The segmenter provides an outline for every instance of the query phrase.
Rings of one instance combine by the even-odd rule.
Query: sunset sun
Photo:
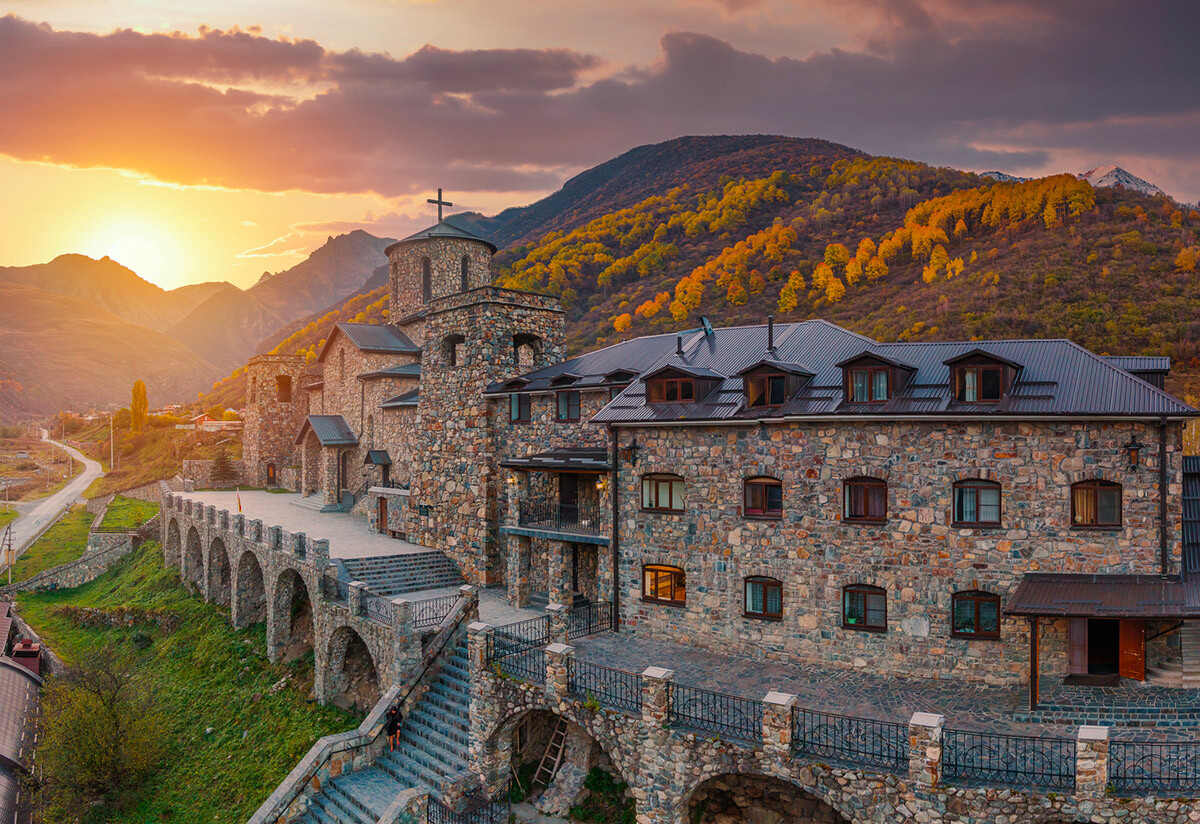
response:
[[[163,254],[158,244],[140,235],[129,234],[116,237],[105,248],[104,254],[133,271],[146,280],[157,281],[162,272],[163,264]]]

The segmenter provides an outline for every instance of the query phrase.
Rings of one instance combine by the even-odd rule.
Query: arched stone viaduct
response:
[[[412,631],[411,603],[401,598],[389,600],[367,592],[364,584],[337,582],[336,569],[330,565],[328,542],[285,530],[192,501],[163,488],[161,530],[165,565],[179,569],[182,580],[210,602],[229,607],[234,628],[243,628],[265,621],[268,658],[274,663],[312,650],[314,655],[314,698],[326,704],[339,697],[365,711],[390,685],[401,682],[421,658],[421,635]]]

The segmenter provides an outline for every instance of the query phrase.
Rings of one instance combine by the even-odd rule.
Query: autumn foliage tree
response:
[[[135,432],[142,432],[148,417],[149,408],[146,387],[142,380],[138,378],[133,385],[131,393],[131,403],[130,407],[131,421],[131,429]]]

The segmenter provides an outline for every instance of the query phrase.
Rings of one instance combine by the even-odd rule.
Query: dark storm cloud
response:
[[[800,59],[749,54],[713,37],[680,31],[663,36],[661,58],[649,67],[628,67],[600,80],[584,80],[603,65],[597,57],[563,49],[505,49],[456,52],[428,46],[402,59],[356,51],[332,53],[309,41],[275,41],[252,32],[202,32],[199,38],[122,32],[102,36],[53,31],[10,16],[0,22],[0,151],[19,158],[134,169],[164,180],[260,189],[401,194],[440,184],[473,191],[537,190],[552,187],[570,170],[603,160],[634,145],[691,133],[769,132],[829,138],[869,151],[975,168],[1042,169],[1064,156],[1108,162],[1151,157],[1175,179],[1155,181],[1176,195],[1200,195],[1200,167],[1186,139],[1200,113],[1200,52],[1189,42],[1200,20],[1192,3],[1133,4],[1093,0],[1046,5],[1018,0],[863,0],[838,7],[863,17],[865,45],[857,50],[832,49]],[[316,94],[290,96],[301,83]]]

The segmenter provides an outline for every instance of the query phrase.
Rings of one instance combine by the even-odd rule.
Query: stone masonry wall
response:
[[[193,481],[194,488],[200,489],[205,488],[213,488],[218,486],[212,479],[213,460],[206,460],[192,459],[183,461],[182,476],[186,479]],[[231,460],[230,463],[237,472],[240,480],[219,485],[223,488],[229,488],[241,483],[245,483],[246,473],[246,462],[242,460]]]
[[[260,355],[250,359],[247,370],[247,403],[244,411],[243,450],[246,483],[253,486],[267,486],[267,464],[275,464],[277,484],[283,469],[299,463],[294,440],[307,413],[307,393],[300,388],[300,380],[304,367],[304,360],[298,356]],[[279,399],[276,380],[280,376],[288,376],[292,381],[291,400],[284,402]]]
[[[1014,683],[1027,678],[1028,630],[1025,619],[1005,618],[999,640],[969,640],[950,637],[951,595],[962,590],[984,590],[1007,598],[1025,572],[1157,573],[1159,569],[1157,448],[1143,450],[1141,466],[1131,471],[1123,446],[1135,434],[1142,443],[1157,443],[1156,427],[1135,423],[939,423],[800,423],[762,427],[644,428],[620,434],[624,444],[636,434],[641,450],[636,469],[621,467],[622,619],[637,633],[775,660],[810,661],[901,674]],[[1094,477],[1123,484],[1124,525],[1115,531],[1071,528],[1069,484]],[[952,483],[972,477],[1002,483],[1002,527],[995,529],[952,528]],[[888,481],[888,521],[880,524],[854,524],[842,520],[842,481],[852,476],[872,476]],[[887,589],[887,633],[842,629],[842,587],[865,583]],[[678,515],[640,511],[640,475],[657,472],[680,474],[686,481],[686,511]],[[687,575],[687,603],[683,608],[642,601],[641,568],[651,562],[682,567]],[[741,517],[744,477],[775,476],[784,484],[784,515],[775,521]],[[743,577],[771,576],[783,581],[783,621],[743,618]],[[1181,432],[1169,431],[1169,500],[1171,570],[1177,572],[1181,548]],[[1044,673],[1064,673],[1066,665],[1066,621],[1042,622]]]
[[[461,259],[466,256],[469,262],[468,289],[490,286],[491,278],[490,266],[492,253],[485,242],[454,238],[435,239],[396,244],[389,248],[389,317],[396,323],[427,308],[423,293],[423,258],[429,258],[431,266],[431,292],[434,299],[461,292]],[[424,340],[413,339],[420,345]]]

